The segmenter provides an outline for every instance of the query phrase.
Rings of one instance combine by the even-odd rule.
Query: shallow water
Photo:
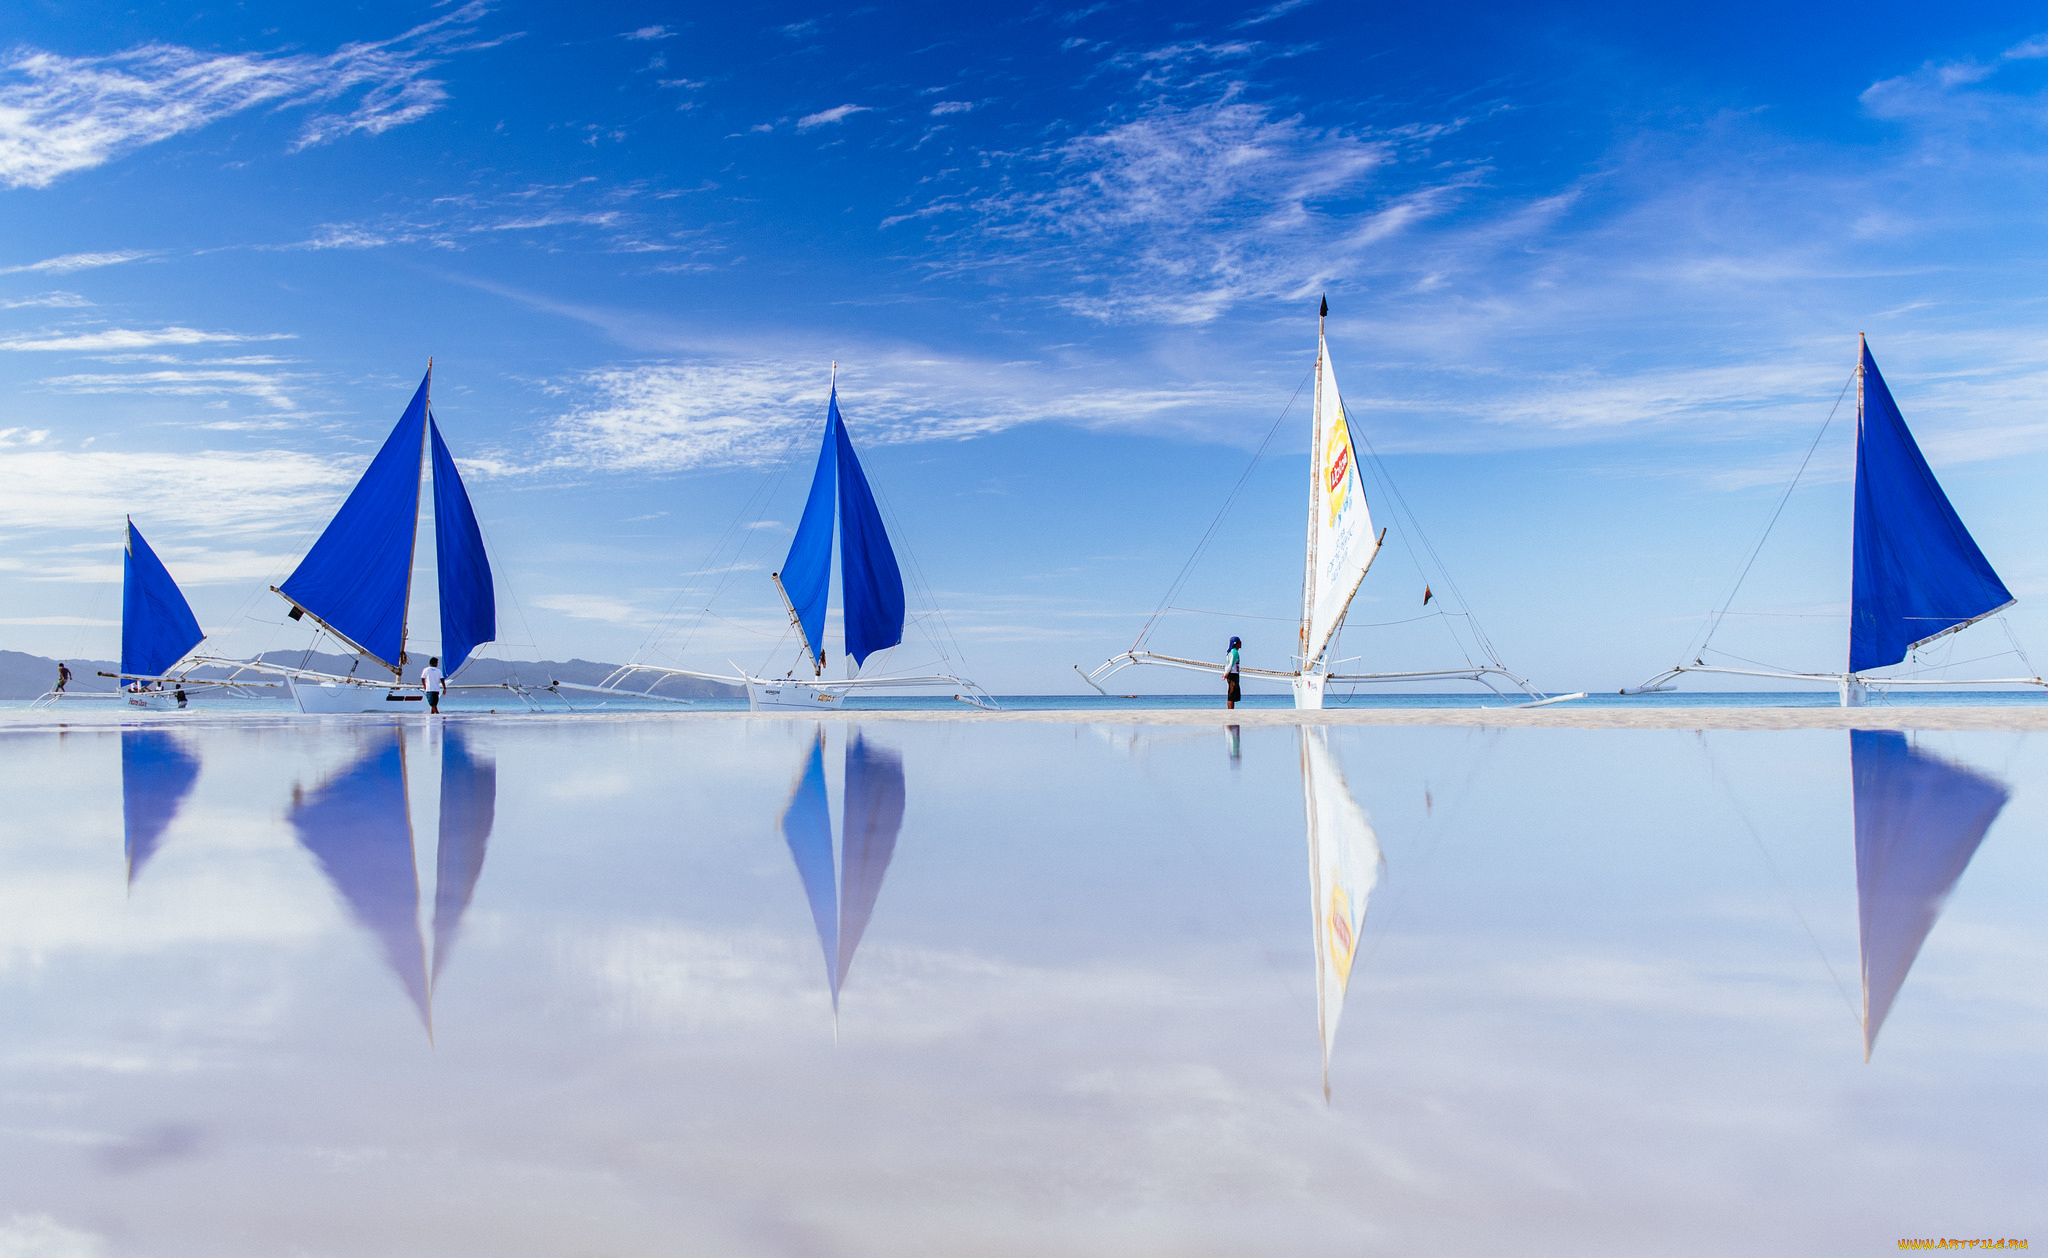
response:
[[[730,720],[525,722],[485,716],[439,721],[222,722],[0,733],[10,808],[0,838],[0,1254],[759,1254],[1866,1253],[1909,1237],[2048,1237],[2039,1177],[2048,1021],[2047,743],[2028,735],[1250,727]],[[1347,991],[1319,993],[1304,774],[1364,910]],[[1864,945],[1886,1013],[1865,1063]]]

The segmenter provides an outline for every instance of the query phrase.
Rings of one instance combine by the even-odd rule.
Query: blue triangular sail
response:
[[[840,898],[836,983],[844,985],[855,954],[873,912],[900,830],[906,803],[905,781],[900,754],[890,750],[871,746],[856,732],[846,750]]]
[[[821,728],[781,818],[781,828],[805,890],[825,964],[835,1006],[838,987],[838,918],[831,824],[824,777],[823,733]]]
[[[1863,411],[1858,433],[1849,668],[1852,673],[1900,663],[1917,644],[1978,620],[2015,601],[1960,520],[1920,452],[1866,345],[1861,354]]]
[[[835,393],[809,495],[778,580],[796,616],[814,661],[823,661],[823,631],[829,594],[835,498],[838,416]]]
[[[430,1001],[424,944],[418,924],[419,888],[404,776],[402,732],[384,731],[356,761],[309,794],[296,793],[287,817],[303,847],[313,854],[357,922],[377,938],[387,962],[405,988],[423,1022],[431,1029]]]
[[[430,375],[423,380],[399,422],[339,510],[303,560],[279,589],[287,598],[394,672],[401,671],[409,588],[416,530]]]
[[[495,596],[491,569],[473,508],[437,424],[429,417],[435,512],[435,527],[443,670],[451,679],[464,665],[476,646],[496,639]]]
[[[452,950],[481,873],[495,817],[496,777],[494,760],[473,753],[459,727],[452,726],[444,733],[434,916],[431,980],[435,985]]]
[[[151,856],[195,784],[200,770],[200,761],[171,734],[161,731],[125,729],[121,730],[121,755],[124,834],[128,880],[131,885]]]
[[[835,389],[830,410],[831,428],[837,435],[842,572],[846,651],[859,667],[871,654],[894,646],[901,642],[905,611],[905,593],[900,571],[876,502],[839,415]]]
[[[1899,731],[1856,731],[1850,732],[1866,1057],[1945,901],[2010,796],[2002,784],[1913,748]]]
[[[124,549],[124,577],[121,673],[151,677],[159,676],[205,637],[182,592],[131,520],[127,526],[127,543]]]

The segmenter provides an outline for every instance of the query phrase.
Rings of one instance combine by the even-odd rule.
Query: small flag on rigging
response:
[[[1423,606],[1427,606],[1433,598],[1433,593],[1429,586],[1426,585],[1423,601]]]

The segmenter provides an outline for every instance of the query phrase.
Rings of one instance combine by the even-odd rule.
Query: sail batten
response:
[[[443,670],[451,678],[461,669],[477,646],[494,640],[497,633],[493,576],[474,510],[448,448],[430,414],[428,419],[433,477],[437,566]]]
[[[1852,674],[1896,664],[1921,645],[1994,614],[2015,601],[1961,521],[1914,440],[1866,344],[1860,358],[1861,404],[1858,424],[1849,669]]]
[[[410,404],[364,474],[305,557],[278,592],[395,674],[402,671],[411,572],[416,536],[430,379],[424,377]]]
[[[183,593],[130,519],[124,550],[124,572],[121,674],[148,677],[159,676],[203,640],[204,635]]]

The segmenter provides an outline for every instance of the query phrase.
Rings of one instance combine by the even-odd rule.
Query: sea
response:
[[[1002,697],[1004,708],[1126,711],[1129,720],[991,720],[941,700],[876,700],[872,717],[753,719],[718,705],[576,704],[573,720],[456,704],[449,715],[288,720],[266,700],[133,717],[105,700],[0,719],[0,1256],[721,1255],[1870,1254],[1916,1238],[2044,1239],[2048,1094],[2048,741],[2019,727],[1759,730],[1159,723],[1146,715],[1219,705],[1204,697]],[[1832,706],[1833,694],[1588,696],[1599,705]],[[1470,696],[1375,695],[1358,706],[1499,706]],[[2038,696],[1931,692],[1914,704],[2033,704]],[[957,709],[974,720],[897,720],[881,706]]]

